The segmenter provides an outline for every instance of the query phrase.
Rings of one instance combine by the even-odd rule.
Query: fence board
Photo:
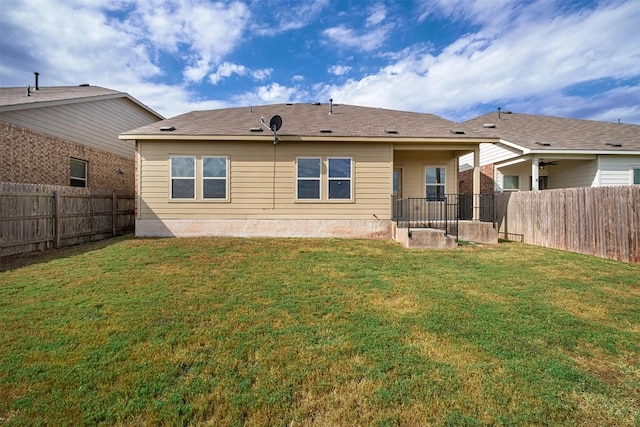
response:
[[[0,257],[21,253],[72,245],[89,241],[99,240],[134,230],[135,198],[130,195],[116,194],[107,190],[44,185],[0,183]]]
[[[640,263],[640,186],[630,186],[583,188],[507,193],[496,194],[496,223],[501,236],[507,238],[521,235],[523,242],[541,246],[594,255],[605,258],[635,263]]]

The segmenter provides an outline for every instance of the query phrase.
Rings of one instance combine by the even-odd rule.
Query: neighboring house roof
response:
[[[20,110],[25,109],[45,107],[49,106],[117,98],[126,98],[158,117],[158,119],[163,119],[164,117],[133,97],[126,93],[97,86],[79,85],[81,86],[69,86],[41,87],[37,90],[33,87],[29,90],[24,87],[0,88],[0,112]]]
[[[194,111],[126,132],[120,135],[120,139],[184,139],[191,136],[200,139],[213,136],[246,138],[267,137],[271,136],[271,132],[261,124],[261,116],[268,125],[272,116],[280,115],[283,123],[277,134],[281,137],[366,138],[426,138],[458,140],[462,139],[477,140],[478,135],[456,133],[459,127],[456,123],[431,114],[408,112],[340,104],[299,104],[281,104],[202,111]],[[172,127],[176,129],[170,131],[160,130]]]
[[[604,153],[636,152],[640,151],[640,125],[616,123],[506,112],[499,114],[495,112],[480,116],[463,123],[459,126],[469,132],[486,136],[498,137],[504,142],[515,144],[523,149],[523,154],[532,153],[550,153],[562,151]]]

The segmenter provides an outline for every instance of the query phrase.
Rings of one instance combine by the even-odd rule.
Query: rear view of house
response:
[[[123,133],[121,139],[136,141],[138,173],[136,236],[185,236],[218,235],[243,236],[302,236],[368,238],[391,238],[399,215],[408,216],[409,205],[397,202],[414,198],[421,200],[411,205],[411,215],[423,214],[423,225],[427,226],[428,211],[450,209],[445,195],[457,193],[458,157],[478,149],[480,143],[495,140],[470,135],[457,129],[455,123],[433,115],[344,105],[315,104],[284,104],[192,112]]]
[[[39,87],[36,74],[36,83],[34,87],[14,88],[0,88],[0,121],[2,136],[0,146],[0,182],[36,184],[45,184],[105,189],[132,194],[134,190],[134,146],[132,142],[118,140],[118,133],[158,121],[164,118],[126,93],[95,86]]]

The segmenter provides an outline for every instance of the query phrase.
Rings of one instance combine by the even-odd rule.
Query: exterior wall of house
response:
[[[494,144],[481,143],[480,146],[480,161],[479,163],[481,166],[493,164],[516,157],[522,153],[517,150]],[[473,170],[474,158],[474,154],[471,153],[460,157],[459,168],[461,172],[469,170]]]
[[[91,188],[101,188],[128,194],[134,194],[134,162],[133,158],[121,156],[92,148],[70,141],[12,124],[1,121],[2,137],[0,141],[0,182],[60,185],[66,186],[70,185],[70,159],[74,158],[88,162],[88,173],[87,186]]]
[[[495,172],[495,164],[488,164],[480,167],[480,192],[483,194],[488,194],[496,191]],[[463,171],[458,173],[459,193],[464,194],[473,194],[473,169]]]
[[[495,179],[495,183],[496,191],[500,192],[505,191],[527,191],[531,190],[531,162],[525,161],[520,163],[500,168],[496,168]],[[517,190],[511,189],[505,189],[504,180],[504,176],[518,176],[519,187]],[[540,169],[539,172],[540,176],[546,176],[548,171],[544,169]]]
[[[598,185],[601,186],[629,185],[633,184],[633,169],[636,168],[636,169],[640,168],[640,156],[608,156],[602,155],[598,157],[598,168],[599,170]]]
[[[396,150],[393,155],[393,168],[402,168],[402,176],[403,180],[402,187],[403,192],[402,198],[421,198],[425,197],[425,168],[429,166],[438,167],[445,167],[445,193],[458,193],[457,170],[456,159],[452,152],[434,151]]]
[[[598,168],[597,160],[558,160],[557,165],[547,166],[548,180],[548,189],[588,187],[598,186],[597,182]]]
[[[139,182],[140,194],[138,220],[359,220],[376,221],[391,219],[391,204],[393,152],[390,144],[346,144],[291,142],[280,142],[275,146],[270,142],[163,142],[143,141],[138,143],[140,159]],[[229,156],[229,197],[227,201],[202,200],[199,196],[194,201],[170,200],[170,160],[171,155],[196,156],[196,163],[204,156]],[[328,157],[352,157],[352,200],[328,201],[325,195],[322,201],[296,201],[296,157],[320,157],[325,162]],[[202,182],[201,168],[196,167],[196,195],[201,194]],[[320,190],[326,195],[327,188],[326,167],[324,163]]]
[[[152,123],[160,119],[156,116],[126,98],[125,97],[92,101],[76,102],[37,108],[20,109],[9,111],[5,111],[0,114],[0,120],[60,138],[68,141],[75,142],[105,152],[133,159],[134,155],[134,146],[132,142],[117,139],[120,133]]]

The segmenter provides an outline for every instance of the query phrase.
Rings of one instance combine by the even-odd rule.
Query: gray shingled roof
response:
[[[468,132],[488,136],[497,136],[504,140],[535,151],[554,150],[618,151],[640,150],[640,125],[615,123],[536,115],[513,113],[502,113],[498,119],[498,112],[493,112],[467,121],[459,125]],[[484,124],[493,124],[496,128],[486,128]]]
[[[455,134],[451,132],[459,127],[456,123],[431,114],[408,112],[340,104],[334,104],[332,114],[330,104],[280,104],[191,112],[126,132],[120,135],[152,136],[159,135],[176,137],[189,136],[269,136],[270,132],[261,125],[261,116],[267,124],[274,115],[281,116],[283,124],[277,135],[284,136],[385,137],[412,138],[473,138],[468,134]],[[161,131],[160,127],[174,127],[175,131],[167,132]],[[251,131],[252,128],[263,130],[259,132]],[[388,130],[394,130],[398,133],[389,133]]]
[[[32,86],[30,96],[27,96],[27,87],[0,88],[0,111],[7,111],[28,108],[32,108],[67,103],[124,97],[129,99],[154,114],[159,118],[163,118],[162,116],[127,93],[97,86],[66,86],[44,87],[40,86],[38,91]]]

